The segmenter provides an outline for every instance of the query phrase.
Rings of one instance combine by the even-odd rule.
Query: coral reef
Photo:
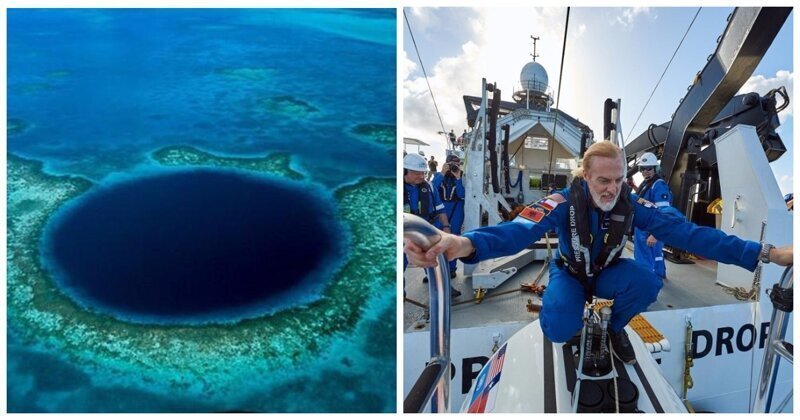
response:
[[[106,383],[129,387],[133,385],[162,394],[193,398],[216,407],[227,407],[241,395],[241,389],[263,387],[264,382],[274,380],[318,356],[331,342],[352,332],[363,320],[364,304],[390,289],[395,280],[395,180],[366,178],[335,190],[339,216],[350,234],[345,262],[333,277],[320,300],[302,307],[295,307],[271,315],[230,324],[213,324],[198,326],[174,326],[132,324],[82,309],[58,290],[40,262],[39,243],[47,220],[59,207],[90,189],[93,183],[83,178],[50,175],[43,172],[41,163],[8,154],[8,327],[24,339],[69,359]],[[212,155],[187,146],[178,146],[157,150],[152,157],[163,165],[192,165],[230,167],[295,178],[301,176],[288,167],[289,155],[279,154],[260,159],[229,158]]]

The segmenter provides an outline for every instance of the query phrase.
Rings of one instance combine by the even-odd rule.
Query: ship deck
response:
[[[510,292],[519,288],[520,283],[532,282],[541,269],[543,262],[537,261],[523,268],[499,287],[489,291],[480,303],[474,303],[471,278],[463,277],[463,267],[459,261],[458,276],[451,282],[454,287],[463,293],[452,301],[451,328],[455,329],[486,326],[511,322],[532,321],[539,317],[537,313],[529,312],[526,308],[529,298],[535,304],[541,304],[540,298],[528,292]],[[717,263],[709,260],[693,260],[694,264],[677,264],[667,261],[667,279],[655,302],[649,306],[648,311],[658,311],[702,307],[740,302],[716,282],[716,273]],[[421,282],[425,272],[419,268],[408,268],[405,273],[405,283],[406,297],[420,303],[428,304],[428,284]],[[424,331],[428,329],[428,324],[425,320],[425,309],[404,301],[404,332]],[[632,246],[629,242],[623,255],[626,258],[633,258]],[[548,281],[547,270],[538,284],[546,285]]]

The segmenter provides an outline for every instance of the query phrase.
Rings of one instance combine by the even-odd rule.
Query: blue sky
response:
[[[698,9],[694,8],[571,8],[559,107],[594,129],[596,138],[602,135],[602,109],[605,98],[622,98],[622,128],[626,139],[638,136],[651,123],[667,122],[697,71],[701,70],[726,26],[726,18],[734,9],[723,7],[704,7],[700,13],[649,104],[634,128],[634,122]],[[498,84],[507,100],[519,84],[519,73],[525,63],[531,60],[532,45],[530,35],[538,36],[537,61],[546,68],[553,93],[557,92],[566,8],[405,8],[446,129],[459,133],[467,126],[462,95],[480,95],[481,77]],[[404,24],[403,53],[399,64],[403,72],[404,136],[421,139],[432,144],[425,152],[444,157],[444,139],[436,134],[441,128],[407,28]],[[743,90],[763,93],[775,87],[785,86],[793,101],[793,12]],[[778,130],[789,152],[771,165],[783,193],[792,191],[793,174],[792,160],[793,104],[780,114],[782,126]]]

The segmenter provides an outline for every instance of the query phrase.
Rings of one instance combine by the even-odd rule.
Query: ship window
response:
[[[571,158],[557,158],[555,163],[555,167],[558,169],[567,170],[571,170],[577,168],[577,162],[575,159]]]
[[[528,136],[525,140],[525,148],[529,149],[544,150],[548,150],[548,145],[549,141],[547,138],[541,137]]]

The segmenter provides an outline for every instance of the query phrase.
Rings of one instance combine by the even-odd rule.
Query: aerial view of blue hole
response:
[[[395,300],[396,10],[236,9],[11,9],[8,14],[8,141],[7,400],[9,412],[396,412],[396,354]]]

